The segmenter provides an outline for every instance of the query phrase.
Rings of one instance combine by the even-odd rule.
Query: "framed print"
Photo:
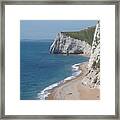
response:
[[[2,13],[1,11],[1,51],[1,112],[1,118],[6,119],[55,119],[59,118],[64,119],[99,119],[97,118],[106,119],[119,119],[119,108],[118,110],[119,102],[118,92],[119,84],[119,60],[118,62],[119,54],[119,1],[44,1],[4,1],[1,4]]]

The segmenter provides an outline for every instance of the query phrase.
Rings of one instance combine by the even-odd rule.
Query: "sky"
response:
[[[42,41],[43,39],[47,41],[48,39],[48,41],[52,39],[53,40],[57,34],[58,32],[75,31],[81,31],[79,30],[84,29],[88,27],[95,26],[97,22],[96,20],[21,20],[20,23],[20,39],[23,40],[29,41],[30,40],[38,40]]]

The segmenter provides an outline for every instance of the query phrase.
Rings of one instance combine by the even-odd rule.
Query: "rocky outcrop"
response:
[[[82,39],[77,39],[70,36],[70,35],[74,35],[74,33],[76,33],[78,33],[80,36],[81,32],[77,32],[71,33],[73,32],[61,32],[59,33],[58,33],[53,43],[50,48],[50,53],[57,54],[81,54],[83,55],[90,56],[91,52],[89,51],[91,51],[91,47],[90,43],[86,42],[84,39],[80,40]],[[83,33],[83,29],[82,31],[82,35],[84,33],[84,34],[89,30],[85,30]],[[87,36],[87,35],[85,36],[90,38],[92,36]],[[94,32],[93,33],[94,35]]]
[[[82,81],[83,85],[86,85],[90,87],[90,88],[99,87],[100,83],[100,24],[99,21],[97,25],[96,24],[95,34],[94,32],[94,37],[92,45],[91,54],[88,65],[88,73],[87,73]]]

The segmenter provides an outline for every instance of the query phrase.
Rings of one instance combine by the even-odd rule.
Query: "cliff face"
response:
[[[95,34],[94,32],[94,37],[92,45],[91,53],[88,65],[88,72],[82,81],[83,84],[89,86],[90,88],[99,87],[100,83],[100,25],[98,21],[98,24],[96,25]]]
[[[88,64],[88,70],[87,74],[83,77],[82,82],[83,85],[92,88],[99,87],[100,83],[100,23],[98,22],[94,31],[91,32],[91,36],[93,33],[93,38],[89,36],[83,38],[82,40],[70,37],[71,35],[71,33],[67,33],[63,32],[59,33],[58,34],[55,39],[55,40],[51,46],[50,48],[50,52],[56,54],[82,54],[90,57]],[[91,38],[92,39],[89,43],[89,39],[85,39],[87,38]],[[85,33],[86,35],[86,30]],[[82,32],[83,34],[83,31]],[[73,37],[73,34],[72,35]]]
[[[88,39],[89,37],[91,41],[92,34],[94,34],[94,27],[93,29],[92,27],[92,32],[89,32],[91,30],[91,27],[89,31],[89,28],[88,29],[87,31],[87,28],[84,32],[83,30],[79,32],[73,32],[75,33],[71,32],[62,32],[58,33],[58,34],[55,39],[53,43],[50,48],[50,52],[56,54],[82,54],[88,56],[90,56],[91,52],[89,51],[91,51],[91,47],[90,43],[91,42],[87,42],[87,40],[90,41]],[[76,33],[78,34],[78,38],[79,38],[79,35],[81,39],[79,39],[75,38],[74,35],[75,37]],[[83,39],[82,38],[83,34],[84,35],[87,34],[85,40]],[[90,33],[88,35],[88,32]],[[70,36],[74,36],[72,37]]]

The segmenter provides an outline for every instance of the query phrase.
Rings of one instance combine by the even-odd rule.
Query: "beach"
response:
[[[77,77],[67,81],[63,82],[56,87],[52,88],[54,89],[49,90],[49,94],[47,98],[45,99],[50,100],[99,100],[100,98],[100,89],[98,88],[90,88],[87,86],[85,86],[82,84],[82,80],[84,76],[85,76],[88,71],[88,62],[84,62],[84,63],[79,64],[79,70],[81,71],[80,75],[77,76]]]

